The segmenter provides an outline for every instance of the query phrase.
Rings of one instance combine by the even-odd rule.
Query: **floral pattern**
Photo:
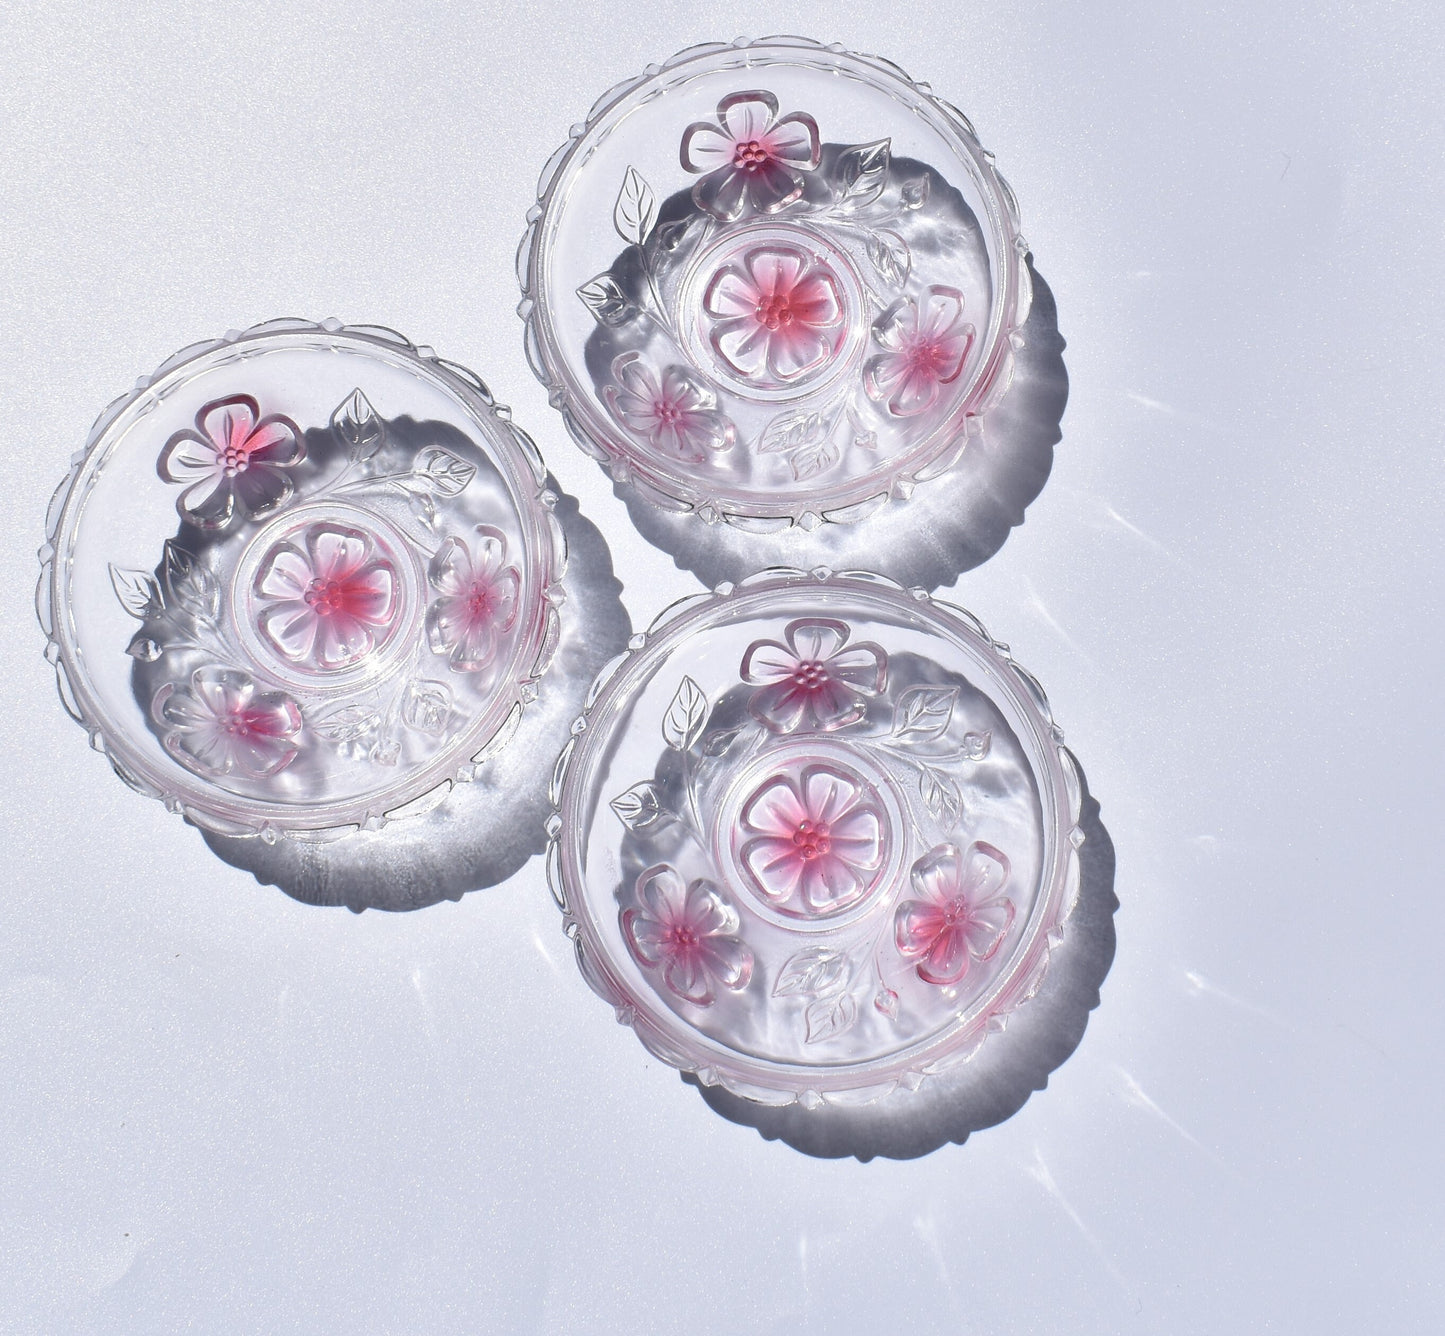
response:
[[[227,526],[239,509],[242,515],[259,516],[274,510],[291,497],[295,485],[288,473],[306,458],[300,429],[289,419],[278,415],[261,417],[258,402],[249,395],[237,395],[206,403],[195,417],[195,430],[179,431],[168,440],[156,464],[162,480],[185,487],[175,503],[182,520],[211,530]]]
[[[749,645],[740,666],[742,681],[759,687],[748,703],[752,715],[774,733],[791,733],[806,724],[809,728],[832,732],[864,718],[868,698],[877,695],[886,686],[887,658],[881,647],[869,641],[848,645],[850,630],[844,622],[828,619],[798,619],[786,625],[782,641],[757,641]]]
[[[741,260],[724,265],[711,279],[703,297],[703,308],[713,322],[708,337],[715,353],[743,379],[787,385],[822,367],[840,350],[846,335],[845,311],[834,273],[797,246],[781,244],[757,247],[743,254]]]
[[[373,538],[361,531],[318,523],[306,529],[301,545],[289,540],[277,544],[264,558],[253,585],[257,601],[264,605],[258,619],[260,631],[272,649],[289,662],[323,671],[333,671],[354,665],[370,654],[395,617],[397,608],[396,575],[392,565],[378,555]]]
[[[1002,894],[1010,874],[1008,858],[993,846],[978,840],[962,855],[955,844],[942,844],[918,861],[912,869],[912,886],[917,898],[902,902],[895,911],[894,932],[897,949],[905,959],[916,962],[916,973],[926,983],[947,987],[958,983],[967,975],[972,961],[986,962],[997,954],[1015,917],[1014,904]]]
[[[507,546],[505,534],[490,526],[478,525],[472,547],[456,535],[446,538],[429,564],[428,581],[440,596],[429,606],[426,616],[427,640],[433,653],[447,656],[453,671],[476,673],[488,668],[497,657],[502,638],[512,627],[517,619],[521,581],[518,567],[506,564]]]
[[[692,189],[694,204],[725,222],[737,218],[747,205],[759,213],[773,214],[799,198],[804,190],[804,172],[817,169],[822,154],[817,122],[806,113],[797,112],[778,118],[778,100],[766,90],[736,92],[722,99],[717,108],[717,122],[695,122],[686,128],[680,146],[680,161],[686,172],[704,174]]]
[[[851,778],[825,765],[814,765],[795,778],[786,774],[768,781],[744,806],[741,819],[744,831],[751,836],[741,848],[741,861],[767,900],[781,908],[811,914],[835,912],[858,901],[871,886],[883,861],[883,820],[874,799]]]
[[[259,693],[253,679],[245,673],[217,667],[202,667],[192,673],[188,687],[166,682],[158,691],[152,703],[152,715],[163,730],[163,742],[169,752],[188,767],[213,777],[238,776],[257,779],[275,775],[292,762],[298,751],[297,735],[302,727],[302,715],[295,701],[281,693]]]
[[[659,375],[635,351],[619,355],[612,364],[613,383],[604,388],[603,396],[612,414],[625,428],[663,454],[691,463],[703,462],[709,450],[720,450],[732,445],[736,431],[730,419],[716,409],[716,396],[698,382],[691,372],[680,366],[669,366]]]
[[[737,991],[747,987],[753,968],[752,951],[735,936],[739,919],[710,883],[699,879],[687,884],[675,868],[663,863],[643,871],[636,884],[636,904],[622,911],[619,921],[629,949],[642,966],[661,970],[665,985],[679,998],[704,1008],[715,1002],[717,986]]]
[[[975,336],[974,326],[963,318],[964,297],[957,289],[930,285],[919,302],[907,297],[892,304],[876,321],[871,334],[883,351],[866,362],[863,375],[866,393],[896,416],[907,417],[927,412],[938,401],[942,387],[958,378]]]

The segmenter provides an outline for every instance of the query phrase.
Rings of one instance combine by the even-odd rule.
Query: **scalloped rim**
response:
[[[529,364],[576,444],[603,467],[619,486],[629,486],[658,508],[695,513],[707,523],[725,522],[744,530],[799,526],[810,531],[822,522],[849,523],[861,520],[891,499],[906,499],[917,484],[936,480],[955,465],[984,417],[999,402],[1012,380],[1015,353],[1023,346],[1022,331],[1032,303],[1032,285],[1025,259],[1029,248],[1021,232],[1017,199],[968,119],[959,109],[887,59],[797,35],[697,44],[614,85],[594,102],[584,122],[572,125],[567,139],[548,159],[539,174],[536,202],[527,211],[527,225],[517,249],[517,274],[523,298],[516,309],[524,324],[524,350]],[[963,431],[940,443],[933,455],[911,471],[893,473],[884,488],[853,497],[830,509],[771,510],[758,503],[730,510],[719,499],[672,494],[641,477],[635,463],[609,443],[590,436],[582,426],[563,377],[550,371],[539,315],[541,300],[536,270],[540,230],[565,165],[601,118],[621,99],[665,71],[727,50],[793,49],[839,55],[870,65],[883,75],[904,83],[949,120],[974,164],[998,234],[1000,317],[986,365],[974,389],[975,401]]]
[[[333,318],[318,322],[284,317],[226,333],[222,338],[193,343],[174,354],[100,412],[46,509],[45,542],[38,552],[41,568],[36,590],[36,614],[46,638],[45,659],[55,667],[62,706],[88,733],[91,746],[105,756],[115,773],[130,787],[208,831],[232,837],[259,837],[269,843],[283,837],[305,841],[328,840],[362,829],[372,830],[431,811],[448,796],[455,784],[472,781],[480,767],[511,738],[556,649],[563,592],[561,581],[567,565],[567,544],[553,512],[556,496],[549,487],[545,463],[534,441],[511,420],[509,407],[496,402],[486,384],[470,369],[438,356],[429,346],[415,344],[395,330],[380,325],[346,325]],[[529,672],[515,683],[516,701],[489,736],[477,739],[469,759],[455,762],[455,771],[415,796],[382,808],[355,803],[353,819],[316,826],[292,826],[279,819],[238,821],[196,805],[194,794],[184,797],[137,776],[121,759],[122,745],[108,735],[103,722],[85,711],[58,635],[60,595],[55,564],[57,535],[71,490],[111,424],[159,381],[186,364],[226,346],[273,335],[298,333],[337,335],[396,348],[427,364],[460,399],[472,401],[504,430],[500,447],[515,446],[518,483],[531,476],[536,488],[532,499],[539,509],[538,529],[549,549],[550,569],[541,596],[548,607]]]
[[[664,608],[644,631],[632,637],[627,650],[602,668],[588,693],[583,712],[572,724],[572,736],[557,759],[550,792],[552,811],[547,824],[546,872],[552,896],[563,916],[563,930],[574,944],[579,969],[590,987],[613,1008],[618,1022],[631,1027],[645,1047],[656,1057],[707,1085],[718,1085],[740,1097],[775,1106],[797,1103],[807,1107],[870,1103],[898,1089],[916,1090],[926,1080],[970,1061],[990,1034],[1004,1031],[1011,1015],[1037,993],[1078,899],[1081,879],[1079,849],[1082,845],[1082,788],[1078,771],[1037,679],[1013,660],[1007,644],[993,639],[974,615],[959,606],[869,571],[769,567],[736,584],[728,583],[678,599]],[[923,604],[983,643],[1013,680],[1026,710],[1034,711],[1048,759],[1058,762],[1057,786],[1065,800],[1056,815],[1057,847],[1046,909],[1034,931],[1034,942],[1015,974],[994,984],[1003,1006],[977,1016],[959,1048],[889,1073],[884,1080],[871,1080],[867,1069],[879,1061],[819,1070],[831,1080],[807,1086],[780,1081],[794,1067],[778,1064],[779,1085],[762,1084],[757,1077],[765,1062],[749,1063],[747,1074],[727,1069],[722,1063],[703,1064],[677,1049],[638,1011],[596,953],[589,953],[583,921],[570,908],[562,845],[574,758],[595,706],[631,660],[682,617],[742,590],[766,583],[795,584],[849,582],[903,595]]]

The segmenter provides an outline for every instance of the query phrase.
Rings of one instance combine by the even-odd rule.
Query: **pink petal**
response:
[[[777,295],[790,296],[801,274],[808,264],[808,259],[803,253],[790,247],[754,249],[744,257],[744,263],[752,277],[753,285],[760,296],[765,298]]]
[[[980,907],[973,912],[964,928],[969,950],[975,959],[984,962],[994,958],[1015,918],[1015,908],[1012,902],[1005,899]]]
[[[286,474],[266,464],[253,464],[238,473],[231,481],[232,487],[249,515],[258,516],[273,510],[291,496],[295,485]]]
[[[940,986],[948,986],[959,982],[968,971],[970,960],[965,934],[957,927],[946,927],[938,935],[927,953],[917,966],[918,976],[928,983]]]
[[[747,142],[761,139],[777,116],[778,104],[774,95],[765,90],[750,90],[731,94],[720,101],[717,110],[719,121],[734,142]]]
[[[790,733],[797,728],[809,706],[810,696],[807,690],[786,681],[775,685],[762,687],[755,691],[749,702],[749,712],[774,733]]]
[[[623,910],[620,921],[624,936],[634,956],[643,963],[655,967],[662,959],[663,926],[655,919],[634,908]]]
[[[799,662],[799,657],[794,649],[774,641],[755,641],[748,646],[740,667],[740,676],[744,682],[756,685],[775,682],[791,677]],[[796,622],[786,629],[791,631]]]
[[[789,332],[777,331],[767,342],[767,367],[772,376],[781,381],[791,381],[816,368],[827,360],[833,349],[832,341],[807,325],[792,325]]]
[[[767,835],[790,839],[801,823],[809,818],[816,819],[806,798],[800,795],[786,777],[780,777],[771,781],[749,800],[742,811],[742,821],[745,828]]]
[[[914,416],[926,411],[936,403],[940,393],[938,375],[930,367],[916,363],[907,363],[888,401],[887,407],[894,414],[901,417]]]
[[[917,334],[919,318],[918,308],[912,299],[900,298],[882,313],[874,323],[872,331],[873,339],[880,347],[895,353],[902,351],[906,343]]]
[[[681,914],[681,922],[697,936],[704,937],[725,933],[732,925],[732,918],[727,908],[706,881],[696,879],[687,888]]]
[[[265,736],[275,738],[288,738],[297,733],[302,726],[302,716],[296,703],[288,697],[279,693],[269,693],[254,698],[247,711],[247,723],[251,729]]]
[[[429,582],[444,595],[459,598],[469,596],[472,579],[472,561],[466,547],[460,538],[452,535],[443,542],[429,564],[428,575]]]
[[[795,894],[808,863],[790,837],[785,839],[770,836],[751,841],[743,846],[741,856],[744,864],[768,898],[782,904]]]
[[[747,191],[754,206],[761,213],[775,213],[800,197],[803,192],[803,181],[794,171],[775,160],[770,160],[745,178]]]
[[[347,666],[358,661],[370,653],[374,645],[374,636],[370,629],[359,619],[339,613],[316,618],[316,635],[313,650],[314,661],[325,670]]]
[[[491,620],[467,616],[459,625],[459,633],[451,651],[451,664],[457,670],[467,672],[478,672],[488,667],[495,659],[498,647],[498,628]]]
[[[895,912],[894,927],[895,944],[900,954],[909,959],[917,958],[928,951],[945,926],[944,913],[936,903],[914,900],[901,902]]]
[[[262,421],[248,437],[245,444],[251,463],[265,463],[273,467],[290,467],[303,460],[305,451],[294,426],[287,418],[273,417]]]
[[[801,889],[804,902],[813,909],[823,910],[843,905],[856,898],[862,887],[862,881],[857,872],[842,859],[829,854],[806,861],[803,866]]]
[[[886,353],[870,358],[864,367],[863,376],[865,392],[876,402],[884,402],[889,399],[898,383],[909,368],[909,360],[899,353]]]
[[[866,706],[850,687],[830,677],[807,695],[807,707],[815,726],[825,731],[832,731],[851,725],[866,716]]]
[[[699,1006],[709,1006],[714,999],[710,978],[703,966],[702,951],[696,947],[685,951],[676,951],[668,955],[663,970],[664,983],[680,997]]]
[[[394,616],[396,599],[394,577],[390,566],[380,562],[376,562],[354,575],[347,583],[346,602],[349,612],[359,619],[374,625],[388,625]]]
[[[640,875],[636,884],[637,896],[646,912],[664,927],[672,925],[678,918],[685,898],[686,886],[678,872],[667,864],[659,864],[647,869]]]
[[[299,749],[289,741],[270,738],[244,737],[232,737],[232,767],[254,777],[268,777],[277,773],[291,763]]]
[[[679,153],[681,165],[689,173],[712,172],[732,165],[734,146],[731,137],[718,125],[705,122],[696,122],[689,125],[683,133]]]
[[[886,684],[886,654],[880,647],[870,642],[862,642],[838,651],[828,659],[828,670],[831,676],[869,694],[881,692]]]
[[[300,663],[311,659],[317,635],[317,625],[320,619],[308,605],[298,599],[275,603],[263,611],[259,619],[259,629],[277,651],[289,661]]]
[[[912,885],[916,894],[940,907],[960,892],[961,857],[957,846],[947,842],[934,848],[914,865],[911,872]]]
[[[197,426],[202,435],[214,445],[217,453],[223,453],[228,447],[241,450],[252,432],[259,416],[257,401],[249,396],[239,395],[216,401],[203,407],[197,417]]]
[[[752,975],[754,960],[751,950],[735,937],[710,937],[703,945],[702,965],[728,988],[736,991],[746,987]]]
[[[711,332],[710,341],[718,355],[745,379],[756,379],[767,369],[770,358],[770,346],[769,331],[750,316],[719,323]]]
[[[933,286],[925,292],[914,317],[915,327],[920,338],[929,342],[935,342],[952,333],[962,324],[964,304],[963,294],[953,287]]]
[[[766,142],[769,150],[781,160],[809,170],[816,168],[820,161],[820,138],[816,121],[806,113],[794,112],[777,121],[768,133]]]
[[[207,480],[214,484],[224,476],[223,467],[219,461],[216,450],[209,442],[189,431],[175,433],[167,442],[158,460],[157,469],[162,479],[170,483],[193,484]]]
[[[703,302],[704,308],[708,313],[721,318],[755,317],[756,308],[764,294],[760,293],[753,280],[735,266],[727,265],[716,273],[704,293]]]
[[[317,525],[306,535],[313,573],[319,578],[344,581],[362,565],[367,555],[368,541],[357,532]]]
[[[511,629],[517,617],[520,583],[520,576],[517,568],[508,568],[498,575],[493,584],[493,595],[495,602],[494,624],[499,632],[505,632]]]
[[[822,328],[833,328],[842,322],[842,306],[833,275],[815,267],[796,288],[791,301],[791,308],[796,319],[807,325]]]
[[[844,622],[827,619],[798,619],[788,624],[784,630],[784,638],[793,651],[796,660],[813,662],[830,660],[846,642],[851,632]]]
[[[693,187],[692,198],[697,207],[724,221],[730,221],[741,215],[747,189],[747,177],[745,173],[728,166],[702,177]]]
[[[1006,855],[990,844],[978,840],[968,848],[962,862],[961,871],[956,873],[958,889],[966,895],[971,904],[978,904],[996,898],[1008,881],[1010,865]]]
[[[254,686],[250,678],[241,673],[224,669],[202,668],[192,674],[192,689],[204,703],[214,718],[224,720],[245,707],[254,692]]]
[[[306,555],[290,544],[283,544],[274,549],[267,563],[262,569],[255,582],[255,593],[269,599],[298,600],[303,597],[313,577],[310,561]]]
[[[809,819],[831,825],[856,803],[860,791],[853,781],[829,769],[816,767],[805,771],[802,780],[802,804]]]
[[[939,376],[940,384],[951,384],[961,373],[968,353],[974,340],[975,330],[971,324],[965,324],[956,335],[943,341],[939,346],[944,355]]]
[[[868,807],[859,807],[848,813],[832,826],[830,833],[833,849],[851,865],[861,870],[874,871],[881,865],[883,858],[881,821],[877,811]]]

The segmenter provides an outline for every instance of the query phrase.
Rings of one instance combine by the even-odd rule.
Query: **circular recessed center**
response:
[[[680,324],[693,362],[750,399],[782,400],[811,393],[840,376],[854,361],[862,342],[859,326],[866,325],[860,282],[850,257],[826,237],[802,226],[769,225],[728,229],[718,241],[700,251],[678,289]]]
[[[867,912],[883,888],[891,884],[898,843],[899,811],[886,779],[846,750],[815,741],[786,743],[760,756],[738,777],[720,810],[717,843],[732,883],[744,888],[764,916],[794,927],[829,927]]]
[[[283,678],[316,687],[350,680],[357,672],[377,672],[414,618],[418,577],[408,543],[383,518],[358,507],[330,505],[298,508],[259,533],[238,565],[233,600],[239,636]]]

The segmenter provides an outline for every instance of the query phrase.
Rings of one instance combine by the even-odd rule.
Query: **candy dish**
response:
[[[476,376],[385,329],[283,319],[185,349],[103,412],[51,504],[36,603],[64,705],[127,783],[221,835],[331,835],[426,810],[508,741],[557,641],[565,547],[553,518],[541,458]]]
[[[580,445],[656,505],[759,530],[857,518],[949,469],[1004,388],[1031,294],[1013,197],[963,115],[887,61],[794,37],[695,47],[604,94],[544,169],[517,261],[529,360]]]
[[[768,1104],[865,1102],[958,1066],[1037,989],[1079,891],[1080,780],[1038,685],[968,613],[872,574],[773,570],[672,606],[600,676],[554,777],[548,873],[586,980],[655,1055],[710,1085]]]

